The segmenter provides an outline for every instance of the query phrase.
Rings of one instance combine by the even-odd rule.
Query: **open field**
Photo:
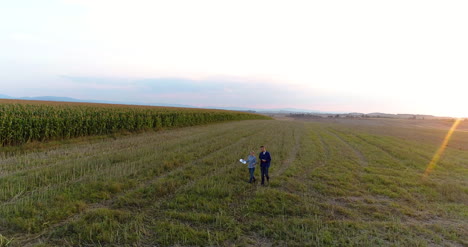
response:
[[[366,132],[372,134],[399,138],[410,141],[414,141],[417,146],[420,143],[428,143],[436,145],[440,145],[443,139],[456,120],[457,119],[424,120],[394,119],[373,118],[369,119],[352,119],[342,118],[340,119],[322,119],[308,120],[312,122],[317,122],[330,125],[338,125],[347,126],[352,132]],[[468,151],[468,121],[465,120],[460,122],[460,123],[456,129],[456,133],[450,141],[449,146],[453,148]]]
[[[0,157],[0,246],[94,246],[98,245],[131,246],[205,246],[210,245],[243,246],[468,246],[468,132],[456,131],[444,154],[429,176],[423,177],[426,168],[441,143],[448,129],[406,125],[402,122],[371,123],[326,121],[318,122],[248,120],[136,134],[114,138],[89,139],[33,150],[12,153]],[[266,186],[248,184],[248,170],[237,160],[245,157],[250,149],[257,151],[260,145],[266,145],[272,155],[271,182]],[[259,168],[255,173],[259,179]]]

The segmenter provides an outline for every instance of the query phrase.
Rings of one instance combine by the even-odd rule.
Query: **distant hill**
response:
[[[208,106],[202,108],[215,109],[220,109],[238,111],[255,111],[265,113],[281,113],[285,114],[292,113],[325,113],[320,111],[314,110],[310,110],[291,108],[286,108],[266,109],[247,108],[245,107],[221,107]]]
[[[342,113],[338,114],[332,113],[289,113],[289,116],[295,118],[314,118],[312,119],[321,118],[381,118],[404,119],[418,119],[423,120],[428,119],[426,120],[433,119],[451,119],[451,117],[442,117],[430,115],[412,114],[399,114],[377,113],[367,113],[369,114],[361,113],[354,112],[352,113]]]
[[[215,109],[219,109],[237,111],[251,111],[269,113],[295,113],[299,112],[316,113],[320,113],[320,111],[309,110],[301,109],[289,108],[267,109],[269,110],[252,108],[242,107],[227,107],[205,106],[199,107],[190,105],[178,104],[156,103],[129,102],[112,101],[100,100],[84,100],[68,97],[47,96],[29,97],[13,97],[6,95],[0,94],[0,98],[7,99],[33,100],[48,101],[69,102],[92,103],[114,104],[135,105],[147,105],[154,106],[173,107],[194,108]]]
[[[152,106],[173,107],[192,108],[215,109],[219,109],[235,111],[252,112],[257,112],[267,114],[290,114],[298,116],[301,115],[305,117],[312,115],[315,117],[363,117],[386,118],[422,119],[441,118],[430,115],[410,114],[392,114],[376,112],[370,113],[364,113],[354,112],[350,113],[340,112],[325,112],[321,111],[291,108],[262,109],[243,107],[226,107],[204,106],[199,107],[190,105],[178,104],[156,103],[128,102],[100,100],[84,100],[68,97],[47,96],[29,97],[12,97],[4,94],[0,94],[0,99],[36,100],[47,101],[69,102],[92,103],[112,104],[135,105],[147,105]]]
[[[200,108],[193,106],[189,105],[177,104],[155,103],[128,102],[113,101],[99,100],[84,100],[68,97],[47,96],[29,97],[13,97],[6,95],[0,94],[0,99],[11,99],[28,100],[51,101],[64,102],[68,102],[91,103],[113,104],[136,105],[142,105],[159,106],[172,107],[195,108]]]
[[[13,98],[7,95],[0,94],[0,99],[11,99]]]
[[[392,118],[396,116],[395,114],[389,114],[385,113],[373,112],[375,113],[370,113],[366,114],[367,116],[372,117],[384,117],[382,118],[387,117]]]
[[[27,100],[32,100],[49,101],[53,101],[70,102],[88,102],[86,101],[85,101],[68,97],[64,97],[46,96],[41,96],[37,97],[23,97],[18,99]]]

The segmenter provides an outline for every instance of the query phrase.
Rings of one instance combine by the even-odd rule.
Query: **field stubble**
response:
[[[468,244],[468,195],[468,154],[464,146],[462,132],[454,134],[458,146],[449,148],[427,180],[421,177],[440,143],[435,141],[442,133],[421,128],[385,130],[375,126],[370,129],[349,123],[340,123],[254,120],[210,125],[159,132],[149,132],[115,139],[73,144],[20,154],[0,160],[0,197],[0,244],[13,246],[36,245],[76,246],[109,245],[161,246],[183,245],[205,245],[372,246],[380,245],[431,246],[435,245],[462,246]],[[261,145],[266,145],[273,157],[270,184],[264,187],[247,183],[248,169],[237,161]],[[412,132],[403,138],[400,133]],[[259,178],[258,167],[255,175]]]

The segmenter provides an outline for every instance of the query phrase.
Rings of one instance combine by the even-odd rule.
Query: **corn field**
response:
[[[216,110],[182,108],[116,105],[94,104],[70,103],[44,102],[1,100],[0,105],[0,142],[2,146],[11,145],[19,145],[33,141],[44,141],[58,139],[64,139],[94,135],[102,135],[115,133],[121,131],[127,131],[131,132],[145,130],[156,130],[167,128],[191,126],[225,121],[255,119],[264,119],[268,117],[250,113]]]

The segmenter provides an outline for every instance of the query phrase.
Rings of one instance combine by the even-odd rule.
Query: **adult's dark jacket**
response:
[[[269,152],[268,151],[264,152],[266,153],[260,152],[259,156],[260,162],[260,166],[263,167],[270,167],[271,157]],[[264,162],[263,159],[267,161]]]

